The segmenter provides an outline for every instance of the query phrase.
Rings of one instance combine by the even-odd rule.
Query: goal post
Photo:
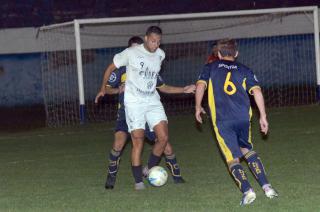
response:
[[[43,46],[42,59],[42,74],[45,104],[47,115],[47,122],[49,126],[58,126],[115,119],[117,107],[117,99],[112,97],[107,98],[104,105],[96,106],[93,101],[101,85],[104,71],[108,64],[112,62],[113,55],[121,51],[126,47],[128,39],[132,36],[144,36],[145,30],[151,25],[157,25],[163,29],[162,47],[166,53],[166,59],[163,64],[161,74],[167,84],[179,86],[183,86],[195,82],[202,67],[211,51],[212,42],[225,37],[236,38],[240,52],[238,60],[253,69],[260,81],[265,95],[267,105],[273,107],[315,104],[320,98],[320,80],[319,19],[317,6],[300,7],[201,13],[113,18],[81,19],[70,22],[41,27],[39,35]],[[193,111],[194,103],[192,95],[163,95],[162,97],[166,110],[169,114],[182,113],[189,113]]]
[[[313,10],[314,29],[314,36],[315,50],[316,64],[316,68],[317,86],[317,99],[319,103],[320,101],[320,49],[319,32],[319,15],[318,7],[314,7]]]
[[[81,46],[80,27],[79,21],[77,20],[74,21],[74,22],[76,49],[77,69],[79,96],[79,114],[80,122],[82,125],[85,121],[85,101],[84,92],[83,73],[82,61]]]

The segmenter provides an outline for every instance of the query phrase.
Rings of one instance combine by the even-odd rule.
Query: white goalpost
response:
[[[163,30],[162,45],[166,55],[161,74],[167,84],[181,86],[195,82],[200,71],[211,51],[212,42],[226,37],[235,38],[238,44],[240,54],[238,60],[253,69],[258,77],[264,91],[267,106],[276,107],[314,104],[319,101],[320,85],[320,74],[319,25],[318,8],[315,6],[301,7],[202,13],[114,18],[85,19],[42,27],[40,29],[39,37],[43,47],[41,63],[42,76],[45,105],[47,114],[47,125],[52,126],[59,126],[115,119],[117,107],[117,97],[106,97],[105,104],[96,106],[93,102],[101,84],[104,71],[108,64],[112,62],[113,55],[126,48],[128,39],[132,36],[144,36],[145,30],[152,25],[160,26]],[[162,98],[168,114],[185,113],[193,112],[194,102],[193,97],[189,95],[164,95]]]

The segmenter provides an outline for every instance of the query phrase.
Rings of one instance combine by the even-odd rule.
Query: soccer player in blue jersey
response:
[[[105,189],[113,189],[114,187],[119,166],[120,156],[129,135],[126,120],[124,105],[124,85],[126,78],[126,67],[121,67],[112,73],[107,83],[103,81],[102,90],[98,93],[97,98],[105,94],[119,94],[119,107],[117,117],[117,121],[115,131],[115,139],[111,150],[109,156],[109,162],[107,179],[105,185]],[[172,175],[173,179],[175,183],[183,183],[185,182],[181,175],[179,166],[171,145],[169,141],[165,148],[164,152],[166,164],[170,171]],[[162,92],[167,93],[192,93],[195,89],[194,85],[183,87],[178,87],[170,86],[165,84],[160,76],[158,76],[157,84],[157,88]],[[144,43],[140,37],[134,36],[129,39],[128,47]],[[155,133],[150,131],[147,125],[145,135],[150,141],[156,141]]]
[[[250,132],[251,127],[251,117],[252,113],[248,94],[253,95],[255,101],[260,113],[260,127],[262,133],[267,134],[268,130],[268,123],[265,110],[264,99],[257,78],[250,69],[242,64],[235,61],[238,54],[235,40],[231,39],[223,39],[218,42],[218,51],[219,61],[205,65],[201,73],[197,82],[196,95],[196,109],[195,116],[198,122],[202,123],[201,113],[205,113],[201,105],[205,89],[208,88],[208,102],[212,121],[216,137],[221,151],[227,162],[230,172],[243,194],[240,204],[245,205],[252,203],[255,199],[256,195],[248,181],[245,171],[240,163],[240,158],[244,158],[254,176],[264,191],[265,195],[269,198],[273,198],[278,196],[277,192],[273,189],[267,179],[265,170],[261,160],[258,155],[253,149]]]

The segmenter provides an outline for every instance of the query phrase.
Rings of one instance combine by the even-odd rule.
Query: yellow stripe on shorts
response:
[[[216,110],[214,97],[214,93],[211,79],[209,80],[208,93],[208,97],[209,109],[210,107],[212,121],[218,142],[219,145],[222,152],[225,157],[227,162],[228,162],[234,159],[230,150],[227,145],[226,145],[224,140],[221,136],[217,127],[216,122]]]

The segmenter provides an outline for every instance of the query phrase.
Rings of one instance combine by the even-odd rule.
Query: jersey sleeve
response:
[[[159,55],[161,63],[164,61],[165,57],[165,53],[162,49],[158,48],[157,51],[159,52],[157,54]]]
[[[255,88],[260,88],[260,86],[258,80],[256,76],[252,71],[253,70],[248,69],[247,73],[246,74],[246,88],[249,94],[252,94],[252,90]]]
[[[158,88],[164,86],[165,84],[162,77],[159,75],[158,74],[156,87]]]
[[[161,62],[163,62],[165,58],[165,53],[166,52],[162,51],[162,55]]]
[[[108,81],[107,84],[108,87],[117,88],[118,88],[121,83],[121,71],[122,73],[121,69],[116,69],[118,70],[113,71],[110,76]]]
[[[211,65],[209,64],[208,64],[204,66],[199,76],[196,84],[200,83],[204,83],[207,87],[207,82],[209,81],[210,75],[210,69]]]
[[[118,68],[120,68],[122,66],[127,66],[129,63],[129,50],[128,48],[119,53],[114,56],[113,61],[114,65]]]

